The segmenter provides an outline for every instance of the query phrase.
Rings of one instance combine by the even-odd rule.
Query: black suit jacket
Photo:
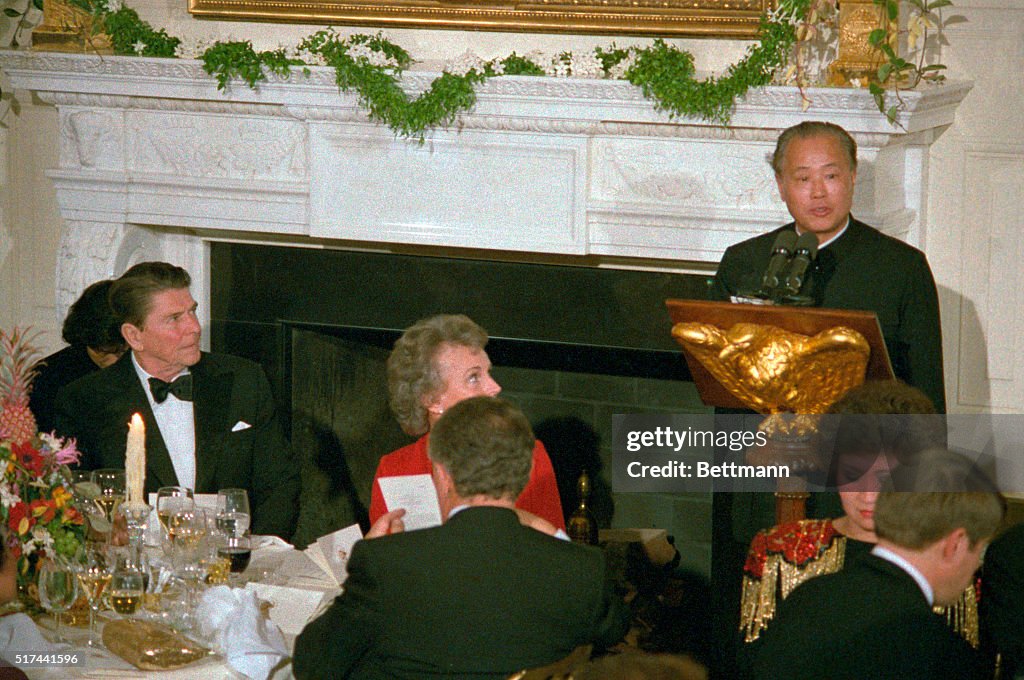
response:
[[[309,624],[296,640],[292,667],[297,678],[421,679],[434,677],[459,678],[503,678],[523,668],[545,665],[566,656],[578,645],[593,643],[600,648],[617,642],[625,632],[629,621],[621,601],[611,593],[602,552],[554,538],[522,526],[514,512],[502,508],[472,507],[457,513],[443,526],[357,542],[351,556],[344,591],[323,615]]]
[[[940,413],[945,411],[945,400],[939,304],[933,276],[923,253],[904,242],[886,235],[851,217],[849,226],[844,234],[820,253],[821,267],[813,270],[807,284],[818,300],[819,306],[828,308],[872,311],[877,314],[896,376],[923,391],[933,402]],[[712,286],[712,298],[724,300],[743,291],[757,290],[770,257],[772,246],[780,231],[796,229],[791,223],[773,231],[732,246],[726,250]]]
[[[988,547],[982,573],[982,594],[980,605],[982,628],[986,640],[993,650],[1002,655],[1002,677],[1008,680],[1024,674],[1024,524],[1017,524],[1006,531]]]
[[[788,680],[829,678],[836,680],[885,680],[903,678],[918,680],[969,680],[989,677],[979,654],[950,628],[940,616],[933,613],[917,583],[902,568],[869,553],[836,573],[814,578],[797,587],[781,604],[775,621],[764,632],[762,645],[755,659],[753,677],[758,680]]]
[[[199,362],[192,367],[196,449],[196,493],[215,493],[218,489],[235,487],[249,490],[253,532],[290,538],[298,515],[299,469],[281,429],[269,384],[261,367],[253,362],[228,355],[203,353]],[[114,365],[80,379],[58,392],[56,422],[60,435],[75,437],[82,455],[81,468],[124,468],[128,423],[133,413],[139,412],[146,425],[146,493],[154,492],[162,486],[179,485],[172,463],[143,386],[134,368],[129,351]],[[251,426],[239,430],[241,422]]]
[[[33,380],[30,395],[30,408],[36,419],[39,430],[43,432],[51,432],[55,427],[55,400],[60,389],[86,375],[101,370],[90,358],[86,346],[70,345],[55,353],[48,356],[36,364],[37,375]]]

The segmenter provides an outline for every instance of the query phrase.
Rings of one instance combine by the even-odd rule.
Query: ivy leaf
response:
[[[953,5],[952,0],[935,0],[927,5],[927,11],[933,11],[940,8]]]
[[[5,8],[4,11],[5,16],[13,18],[20,17],[21,13],[16,10],[12,8]]]
[[[44,11],[44,0],[33,0],[33,3],[34,7],[40,11]]]
[[[935,64],[931,65],[925,66],[920,69],[923,72],[927,72],[945,70],[947,67],[943,64]]]
[[[869,44],[878,47],[886,42],[887,32],[885,29],[880,28],[876,28],[869,33],[868,40]]]
[[[880,83],[884,83],[889,77],[892,69],[892,65],[888,62],[882,64],[877,71],[877,78]]]

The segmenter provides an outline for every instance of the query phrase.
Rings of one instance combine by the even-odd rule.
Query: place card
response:
[[[404,508],[407,512],[402,518],[406,531],[439,526],[442,522],[436,489],[429,474],[381,477],[376,480],[382,492],[385,504],[389,511]]]

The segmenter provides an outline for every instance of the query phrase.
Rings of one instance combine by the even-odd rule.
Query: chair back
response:
[[[545,666],[521,670],[509,676],[506,680],[571,680],[572,673],[576,668],[589,660],[592,650],[592,644],[578,646],[568,656]]]

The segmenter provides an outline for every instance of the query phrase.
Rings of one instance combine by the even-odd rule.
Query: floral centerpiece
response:
[[[30,343],[33,337],[16,328],[10,335],[0,329],[0,466],[0,518],[9,550],[18,561],[19,588],[31,595],[42,558],[72,558],[86,538],[86,523],[72,496],[67,465],[78,462],[79,454],[73,440],[63,440],[53,434],[38,433],[35,419],[27,404],[37,351]]]

